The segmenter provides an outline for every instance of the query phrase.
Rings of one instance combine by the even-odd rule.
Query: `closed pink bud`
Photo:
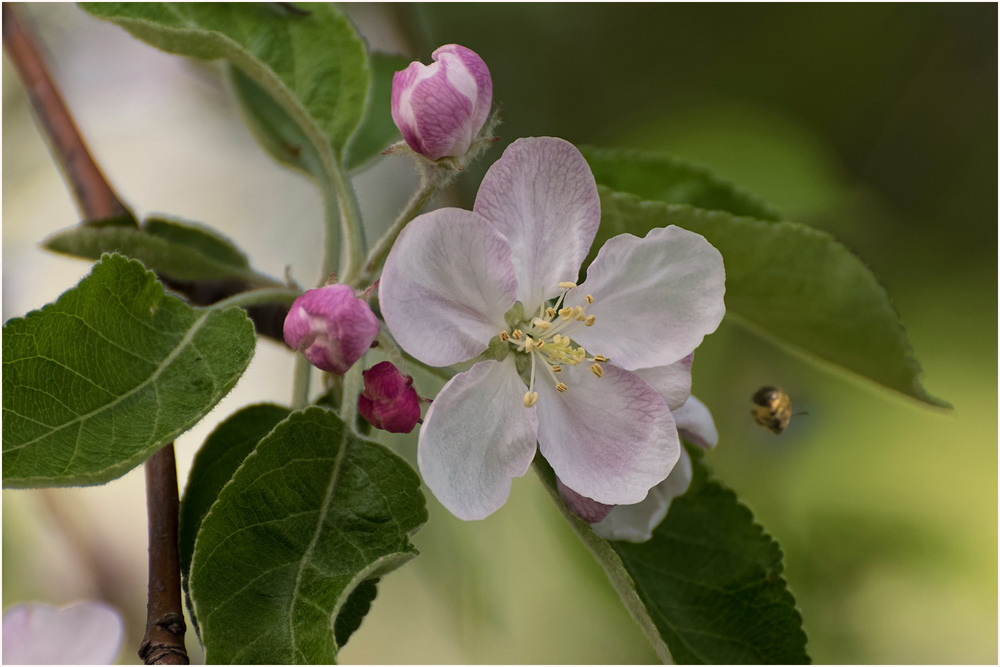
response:
[[[461,158],[466,154],[488,117],[492,101],[492,84],[488,68],[482,59],[470,49],[454,44],[439,47],[432,55],[434,63],[427,65],[415,61],[404,70],[394,73],[391,100],[391,114],[404,139],[411,149],[433,161],[446,157]]]
[[[363,372],[364,390],[358,401],[359,413],[374,427],[394,433],[410,433],[420,419],[420,401],[414,388],[412,378],[404,375],[390,362],[384,361]]]
[[[328,372],[342,374],[357,362],[371,346],[380,329],[379,322],[365,301],[356,297],[354,290],[346,285],[331,285],[320,288],[309,290],[295,300],[284,322],[284,338],[287,345],[303,353],[314,366]]]

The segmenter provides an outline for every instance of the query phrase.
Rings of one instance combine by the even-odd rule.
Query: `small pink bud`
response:
[[[391,114],[404,139],[411,149],[433,161],[446,157],[461,158],[466,154],[488,117],[492,101],[492,83],[486,63],[473,51],[455,43],[439,47],[432,55],[434,63],[426,66],[415,60],[405,70],[394,73],[391,100]]]
[[[410,433],[420,419],[420,401],[414,388],[412,378],[404,375],[390,362],[384,361],[363,372],[364,390],[358,400],[359,413],[374,427],[394,433]]]
[[[284,322],[284,339],[288,346],[302,352],[314,366],[328,372],[342,374],[358,361],[371,346],[380,329],[379,322],[365,301],[356,297],[353,289],[346,285],[330,285],[307,291],[294,302]]]

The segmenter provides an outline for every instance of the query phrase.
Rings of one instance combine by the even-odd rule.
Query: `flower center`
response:
[[[542,368],[553,381],[558,392],[566,392],[570,387],[558,377],[565,365],[574,366],[585,361],[591,361],[590,371],[598,378],[603,377],[603,369],[600,364],[608,361],[607,357],[589,354],[584,348],[576,344],[567,333],[575,327],[593,325],[596,319],[595,314],[586,315],[586,306],[561,307],[567,292],[577,285],[572,282],[561,282],[558,286],[564,290],[552,306],[542,305],[536,316],[509,331],[500,331],[500,340],[509,344],[518,352],[529,356],[531,363],[528,390],[524,396],[524,407],[532,407],[538,401],[538,394],[534,389],[537,368]],[[594,298],[588,294],[585,299],[587,305],[593,304]]]

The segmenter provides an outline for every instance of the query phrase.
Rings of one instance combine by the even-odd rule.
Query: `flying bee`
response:
[[[779,388],[771,386],[764,386],[757,390],[752,397],[753,408],[751,413],[757,423],[776,434],[780,434],[788,426],[793,415],[790,397]]]

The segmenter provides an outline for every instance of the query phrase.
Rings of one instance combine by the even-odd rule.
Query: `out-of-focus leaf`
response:
[[[165,293],[161,284],[139,262],[110,254],[96,264],[91,274],[53,303],[7,323],[3,332],[3,484],[14,487],[102,484],[125,473],[200,420],[234,386],[252,358],[256,341],[253,324],[240,307],[221,310],[193,308]]]
[[[334,662],[341,644],[360,621],[374,592],[365,582],[375,580],[417,555],[408,538],[428,518],[417,474],[404,461],[383,446],[357,438],[330,409],[312,407],[289,416],[262,439],[221,492],[200,526],[191,567],[190,589],[209,663],[324,664]]]
[[[894,390],[935,406],[948,405],[927,393],[920,383],[921,371],[902,326],[886,292],[862,261],[827,233],[793,222],[768,222],[724,213],[645,200],[601,187],[602,221],[591,255],[609,238],[625,231],[642,237],[653,228],[674,225],[699,233],[720,251],[725,262],[727,316],[763,335]]]
[[[735,215],[752,217],[762,220],[777,220],[779,215],[759,199],[712,175],[708,170],[666,156],[628,149],[605,149],[582,146],[581,151],[586,158],[598,183],[618,192],[630,193],[646,200],[661,201],[668,204],[684,204],[703,209],[725,211]]]
[[[119,253],[141,261],[146,267],[175,280],[186,281],[217,280],[237,280],[252,286],[272,286],[281,284],[252,270],[245,255],[228,239],[211,229],[196,223],[172,221],[154,217],[147,219],[140,228],[130,224],[110,224],[106,222],[79,224],[52,235],[43,242],[43,246],[52,251],[90,259],[97,259],[106,253]]]
[[[672,657],[678,664],[796,664],[809,662],[801,616],[781,574],[783,557],[779,545],[757,525],[749,509],[740,503],[733,492],[712,479],[697,448],[690,448],[694,473],[688,492],[673,501],[666,517],[646,543],[611,542],[650,617],[669,648]]]
[[[349,170],[354,171],[364,167],[375,157],[400,138],[400,134],[392,119],[390,109],[392,80],[394,73],[405,68],[409,64],[409,60],[402,56],[389,54],[373,53],[371,57],[372,79],[368,103],[368,110],[361,126],[352,138],[347,150],[346,165]]]

